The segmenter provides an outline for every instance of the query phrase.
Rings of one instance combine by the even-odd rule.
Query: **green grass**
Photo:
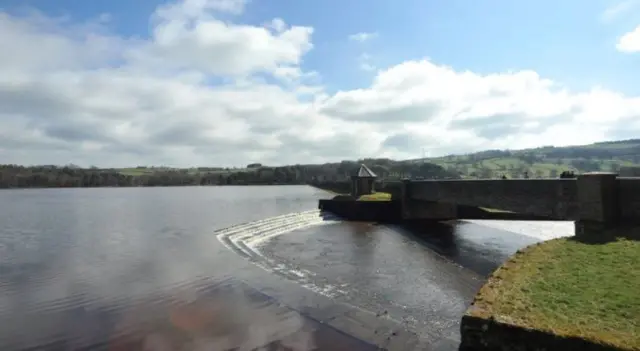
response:
[[[521,176],[524,169],[529,170],[529,177],[557,177],[562,171],[571,171],[579,173],[590,171],[610,171],[622,167],[636,167],[640,166],[638,159],[640,155],[640,139],[553,148],[547,147],[519,150],[511,150],[509,155],[495,156],[495,153],[485,151],[466,155],[452,155],[423,159],[429,162],[437,164],[451,171],[462,173],[462,178],[476,178],[483,174],[481,170],[489,171],[493,177],[505,174],[510,177]],[[532,160],[532,156],[536,157],[533,164],[525,163],[526,159]],[[591,165],[586,165],[584,161],[590,161]],[[420,158],[411,162],[421,162]],[[595,167],[600,169],[595,169],[593,163],[597,163]],[[575,167],[584,167],[584,169],[579,169]],[[602,153],[607,150],[607,154]]]
[[[640,349],[640,241],[620,240],[604,244],[585,244],[572,239],[555,239],[520,251],[495,272],[476,297],[474,313],[481,317],[493,316],[497,321],[550,332],[562,336],[572,336],[627,349]]]
[[[366,195],[362,195],[356,200],[359,201],[391,201],[392,199],[392,194],[384,192],[374,192],[376,193]],[[346,193],[341,193],[327,189],[317,188],[319,189],[330,193],[337,196],[350,196],[350,194]]]
[[[392,195],[389,193],[381,192],[377,192],[372,194],[367,195],[363,195],[358,198],[358,201],[391,201]]]
[[[493,158],[483,160],[476,162],[480,167],[475,167],[473,162],[464,156],[456,156],[449,159],[442,158],[429,160],[429,161],[444,167],[461,171],[467,176],[473,173],[479,174],[481,167],[491,170],[494,176],[505,174],[511,177],[517,173],[514,169],[521,167],[528,169],[532,178],[538,175],[544,177],[550,177],[553,170],[558,175],[564,171],[569,171],[580,172],[577,168],[573,167],[570,163],[573,159],[551,160],[541,163],[534,163],[530,165],[515,157]],[[609,170],[611,162],[602,161],[602,170]],[[633,163],[621,161],[616,161],[615,163],[622,166],[633,165]],[[557,164],[551,162],[561,162],[564,164]]]

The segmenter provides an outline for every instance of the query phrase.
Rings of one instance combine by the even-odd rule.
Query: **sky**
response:
[[[203,166],[241,166],[255,162],[272,165],[318,163],[370,157],[401,159],[498,149],[585,144],[605,140],[640,138],[640,0],[565,0],[561,1],[447,0],[285,0],[120,0],[100,1],[68,0],[0,0],[0,164],[74,164],[83,166],[118,167],[149,165],[180,167]]]

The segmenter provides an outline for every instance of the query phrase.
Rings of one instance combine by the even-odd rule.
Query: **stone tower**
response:
[[[351,176],[351,195],[356,198],[362,195],[366,195],[371,194],[375,191],[374,186],[376,177],[377,177],[375,173],[369,169],[366,165],[362,164],[356,174]]]

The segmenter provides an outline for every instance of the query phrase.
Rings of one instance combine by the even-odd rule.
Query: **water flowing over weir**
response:
[[[289,266],[265,256],[259,251],[258,246],[268,240],[277,236],[313,226],[334,224],[340,222],[339,218],[324,214],[317,210],[310,210],[282,215],[241,224],[218,230],[215,234],[222,244],[234,252],[248,259],[260,267],[268,271],[282,276],[296,282],[304,287],[326,296],[333,297],[335,292],[341,292],[333,286],[318,287],[309,279],[315,274],[310,271]]]
[[[336,222],[336,220],[328,219],[333,217],[322,216],[319,210],[311,210],[302,212],[288,214],[264,219],[236,225],[216,231],[217,236],[223,244],[235,251],[238,250],[248,257],[260,256],[259,252],[255,251],[254,246],[269,238],[313,225],[328,224]]]
[[[333,215],[324,213],[318,210],[312,210],[283,215],[232,226],[216,231],[217,238],[224,246],[268,272],[281,276],[318,296],[323,296],[326,300],[317,306],[310,305],[300,306],[301,310],[291,307],[306,318],[320,325],[318,331],[328,328],[352,338],[360,343],[357,348],[345,349],[362,350],[374,349],[405,350],[415,349],[420,343],[426,343],[414,332],[406,329],[406,321],[397,319],[387,313],[378,313],[357,304],[349,303],[340,298],[350,294],[345,290],[350,283],[318,282],[324,279],[311,270],[304,269],[286,260],[278,259],[260,252],[259,247],[280,235],[323,225],[346,223]],[[343,348],[344,343],[336,340],[327,345],[326,350],[335,350]],[[448,347],[438,349],[449,350]],[[312,298],[316,302],[320,301]]]

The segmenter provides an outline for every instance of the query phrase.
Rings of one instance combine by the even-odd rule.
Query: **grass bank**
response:
[[[361,196],[356,200],[360,201],[391,201],[392,197],[392,193],[382,192],[375,192],[375,193]],[[317,187],[316,188],[330,193],[334,195],[349,196],[349,194],[348,194],[337,192],[329,189]]]
[[[393,196],[389,193],[381,192],[375,192],[375,193],[361,196],[356,200],[360,201],[391,201],[392,197]]]
[[[631,350],[640,350],[640,241],[618,240],[603,244],[586,244],[571,238],[553,240],[532,246],[517,253],[491,276],[488,282],[480,290],[469,313],[474,317],[493,319],[498,322],[552,333],[562,337],[576,337],[600,344]]]

